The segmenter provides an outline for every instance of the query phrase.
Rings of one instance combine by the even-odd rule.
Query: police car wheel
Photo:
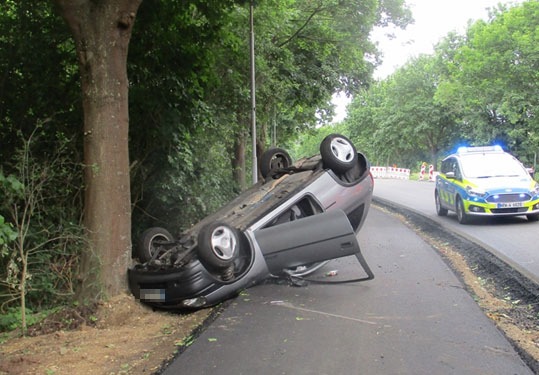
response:
[[[469,221],[469,216],[466,214],[463,201],[460,197],[457,197],[456,208],[457,218],[459,223],[462,224],[467,224]]]
[[[436,210],[438,216],[445,216],[448,214],[448,210],[442,207],[440,199],[439,194],[436,190],[435,192],[435,196]]]

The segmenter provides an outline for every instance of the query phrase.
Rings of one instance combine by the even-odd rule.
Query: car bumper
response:
[[[507,216],[530,215],[539,215],[539,199],[531,201],[525,202],[519,202],[513,205],[509,204],[502,205],[491,203],[478,202],[471,200],[464,201],[466,214],[477,216]]]
[[[225,284],[213,276],[197,259],[179,269],[159,270],[153,271],[144,269],[140,267],[133,267],[128,270],[129,287],[134,296],[142,302],[151,305],[162,308],[197,308],[213,304],[219,301],[213,301],[209,296],[220,289]],[[220,299],[226,297],[221,294]]]

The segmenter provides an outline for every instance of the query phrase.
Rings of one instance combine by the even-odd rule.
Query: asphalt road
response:
[[[177,374],[318,374],[412,374],[416,375],[427,374],[533,374],[507,340],[481,311],[457,278],[433,249],[393,216],[373,207],[359,236],[363,252],[375,275],[375,280],[354,284],[330,285],[311,283],[304,287],[294,287],[284,283],[268,283],[250,288],[228,305],[221,313],[162,374]],[[362,276],[357,260],[349,257],[330,262],[316,277],[320,280],[337,280]],[[327,270],[338,270],[338,276],[324,277]]]
[[[434,199],[435,182],[385,179],[376,179],[374,189],[375,198],[389,201],[420,213],[439,223],[443,226],[479,244],[535,282],[539,284],[539,222],[530,222],[523,216],[507,218],[498,218],[475,220],[474,224],[466,225],[459,224],[454,213],[450,212],[447,217],[440,217],[436,215]]]

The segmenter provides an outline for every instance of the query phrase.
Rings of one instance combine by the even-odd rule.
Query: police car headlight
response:
[[[468,187],[466,188],[467,194],[471,197],[476,197],[481,198],[485,196],[486,195],[486,191],[482,189]]]
[[[536,182],[534,187],[532,191],[532,194],[537,195],[539,195],[539,183]]]

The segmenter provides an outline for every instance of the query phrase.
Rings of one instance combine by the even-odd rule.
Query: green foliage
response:
[[[15,232],[11,223],[6,223],[4,217],[0,215],[0,256],[5,256],[8,252],[8,245],[12,242],[17,238],[17,233]],[[3,176],[0,176],[0,180],[1,178]]]
[[[240,170],[247,176],[250,165],[245,156],[250,154],[250,123],[249,2],[242,0],[144,0],[140,6],[129,48],[128,71],[129,78],[131,186],[133,209],[133,235],[152,225],[166,226],[177,232],[217,209],[243,188]],[[80,224],[83,211],[83,154],[82,113],[77,59],[73,41],[64,22],[54,11],[53,2],[42,0],[26,2],[8,0],[0,3],[0,161],[1,165],[0,182],[0,303],[5,308],[15,307],[14,297],[19,294],[34,311],[59,303],[72,296],[79,256],[85,245]],[[254,17],[256,63],[258,147],[263,148],[271,143],[292,147],[301,132],[324,133],[333,111],[330,101],[333,93],[341,90],[351,94],[366,86],[378,60],[377,51],[368,38],[372,26],[393,23],[402,27],[410,21],[410,13],[402,0],[362,1],[343,0],[293,1],[270,0],[256,4]],[[316,149],[298,149],[296,154],[317,153]]]
[[[4,332],[16,330],[21,328],[21,313],[20,308],[9,308],[3,312],[0,316],[0,332]],[[29,310],[25,312],[29,314],[32,312]]]
[[[21,328],[21,308],[7,308],[0,316],[0,332],[6,332],[15,330]],[[26,312],[30,317],[33,311],[27,309]],[[34,322],[38,320],[32,320],[28,319],[30,324],[34,323]]]
[[[51,2],[45,1],[26,2],[7,1],[0,3],[0,69],[3,73],[0,83],[0,212],[0,310],[16,306],[24,312],[23,299],[34,309],[57,303],[72,294],[70,283],[75,280],[74,273],[79,249],[78,240],[64,240],[71,235],[80,238],[81,231],[78,225],[82,210],[81,193],[81,134],[76,131],[81,117],[78,99],[77,66],[72,42],[63,21],[54,14]],[[32,138],[31,154],[28,147]]]
[[[329,125],[304,133],[302,133],[298,140],[288,148],[294,161],[303,157],[308,157],[320,153],[320,142],[328,135],[335,133],[341,134],[349,137],[348,130],[344,126],[344,125],[339,124],[334,125]]]
[[[146,179],[144,185],[141,189],[143,195],[153,198],[137,202],[133,213],[134,219],[134,227],[133,232],[135,237],[148,227],[157,225],[166,227],[176,234],[189,227],[208,214],[214,211],[231,198],[237,191],[228,168],[226,149],[224,141],[219,139],[218,133],[213,138],[202,134],[198,137],[184,139],[178,136],[174,138],[175,153],[169,155],[160,169],[155,171],[151,178]]]
[[[22,313],[20,307],[11,307],[6,309],[0,316],[0,332],[8,332],[21,329],[21,315]],[[26,309],[27,321],[27,325],[30,326],[34,325],[44,320],[48,316],[58,311],[62,307],[56,307],[51,309],[46,309],[36,312],[31,309]]]
[[[537,148],[539,141],[539,120],[536,113],[539,103],[538,97],[539,37],[536,30],[539,26],[539,3],[530,1],[508,10],[501,9],[494,13],[491,22],[477,22],[468,30],[468,41],[459,51],[455,58],[460,70],[455,72],[455,82],[461,86],[466,86],[464,103],[477,114],[469,118],[477,120],[479,126],[473,131],[479,140],[503,142],[512,152],[525,156]]]
[[[373,163],[382,165],[391,164],[407,167],[415,167],[420,160],[427,160],[435,165],[438,159],[460,144],[484,144],[501,143],[522,160],[533,165],[539,148],[538,92],[539,44],[537,29],[539,25],[539,2],[529,1],[517,6],[492,10],[490,21],[478,21],[470,26],[465,36],[450,33],[436,47],[433,55],[414,58],[388,78],[359,93],[349,107],[349,115],[345,122],[355,142],[367,149]]]
[[[351,94],[368,85],[377,57],[377,51],[369,40],[368,35],[375,24],[381,21],[381,14],[384,9],[394,16],[393,22],[404,22],[408,13],[397,5],[403,2],[382,2],[381,7],[378,1],[344,1],[327,0],[314,3],[310,1],[284,2],[276,1],[256,7],[255,16],[255,32],[257,36],[257,99],[263,106],[262,116],[258,114],[261,124],[276,124],[278,137],[283,140],[293,137],[301,131],[328,123],[333,115],[333,109],[330,103],[332,95],[339,90]],[[364,56],[373,56],[365,60]]]
[[[9,1],[0,2],[0,70],[2,74],[0,81],[0,152],[2,163],[9,162],[16,149],[21,146],[21,139],[26,138],[33,132],[36,123],[44,123],[43,131],[53,136],[57,131],[75,136],[74,125],[80,122],[80,109],[77,105],[80,90],[77,81],[77,68],[73,45],[63,21],[54,14],[51,2],[40,0],[31,2]],[[54,118],[55,128],[47,127],[53,122],[46,122]],[[7,175],[11,172],[4,169]]]
[[[189,226],[224,203],[236,189],[230,174],[230,152],[234,142],[233,129],[238,126],[234,115],[239,111],[233,106],[238,97],[230,94],[239,91],[237,86],[231,87],[226,73],[215,66],[224,46],[236,52],[238,43],[236,32],[223,29],[232,2],[196,2],[174,1],[166,2],[151,1],[142,3],[130,47],[129,71],[132,83],[130,93],[130,156],[133,166],[131,170],[133,210],[133,233],[135,237],[149,226],[158,225],[170,228],[173,232]]]
[[[70,162],[69,141],[61,137],[57,141],[58,148],[42,152],[41,128],[37,127],[33,135],[28,139],[22,141],[23,147],[14,154],[11,164],[6,164],[14,173],[6,177],[0,173],[0,189],[3,198],[0,204],[0,212],[3,218],[9,218],[9,222],[4,222],[4,228],[9,226],[9,240],[2,248],[0,259],[0,309],[13,308],[17,307],[23,316],[22,327],[27,325],[24,319],[26,302],[33,309],[45,308],[62,302],[73,295],[77,269],[80,253],[85,245],[81,228],[78,223],[80,208],[73,199],[80,191],[81,167]]]
[[[132,163],[133,233],[135,237],[149,225],[167,226],[172,231],[183,229],[210,213],[227,201],[243,187],[245,182],[237,179],[235,171],[248,169],[249,161],[240,160],[253,151],[248,143],[251,115],[249,47],[249,7],[242,4],[232,6],[232,2],[144,1],[141,6],[130,47],[129,72],[131,84],[130,95],[130,149]],[[332,115],[331,96],[337,90],[353,92],[369,81],[375,59],[367,61],[363,56],[376,54],[376,50],[367,37],[374,24],[392,22],[406,25],[410,12],[402,7],[402,1],[366,2],[325,0],[317,3],[306,1],[293,2],[272,0],[255,4],[254,15],[258,138],[260,146],[275,145],[292,145],[299,134],[329,121]]]
[[[14,229],[13,225],[9,222],[6,222],[5,218],[0,213],[0,258],[6,256],[9,250],[8,246],[17,238],[17,233]],[[22,185],[14,176],[10,175],[6,177],[0,169],[0,192],[2,192],[2,199],[5,199],[4,196],[14,195],[19,197],[23,189]]]

